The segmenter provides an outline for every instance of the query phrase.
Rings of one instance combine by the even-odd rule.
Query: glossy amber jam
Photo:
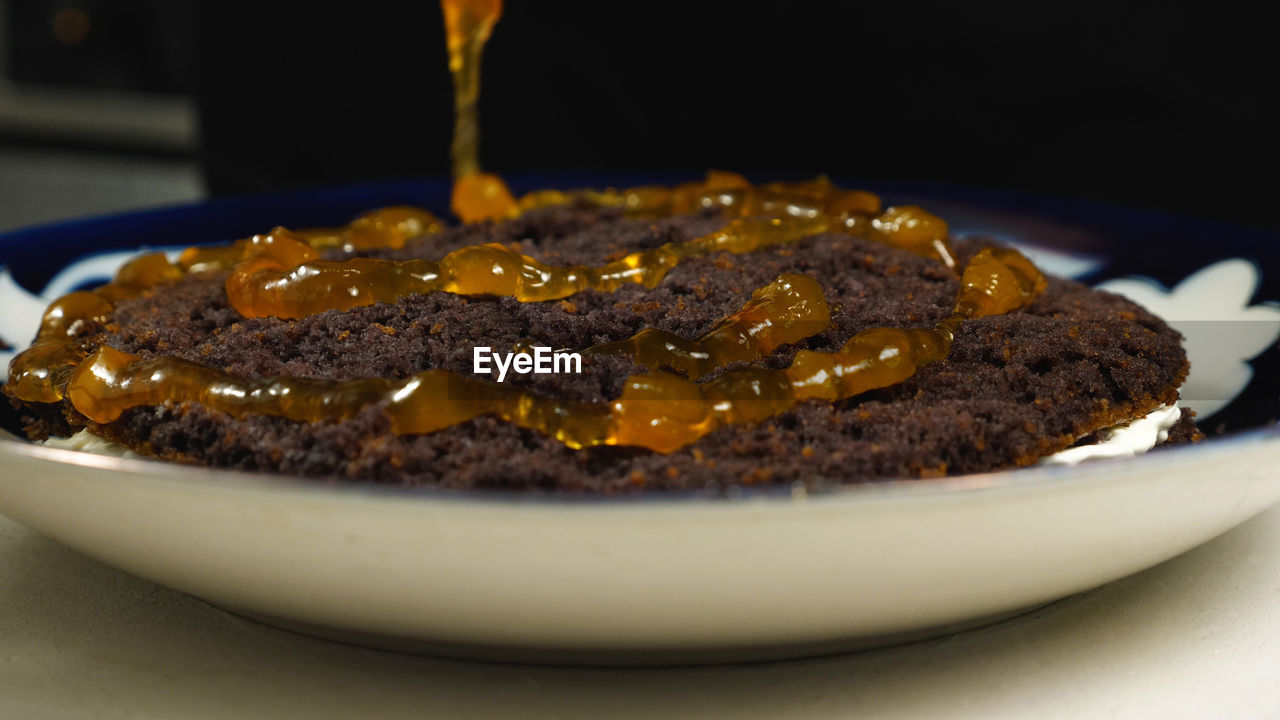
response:
[[[667,189],[648,187],[617,191],[543,192],[539,199],[521,203],[528,209],[587,198],[595,204],[613,205],[644,214],[685,213],[701,208],[717,208],[736,216],[722,228],[704,236],[635,253],[602,266],[551,266],[497,244],[466,247],[452,252],[438,262],[414,259],[398,261],[361,258],[336,261],[318,260],[301,239],[280,228],[267,237],[240,242],[250,244],[226,282],[231,305],[244,316],[295,318],[330,310],[343,310],[432,291],[509,296],[525,302],[561,299],[586,290],[610,292],[630,282],[652,288],[681,261],[716,252],[745,253],[831,230],[857,234],[955,266],[944,221],[915,206],[892,208],[872,217],[879,208],[879,198],[869,193],[841,189],[823,178],[805,183],[773,183],[757,189],[738,180],[726,180],[730,173],[712,173],[706,181]]]
[[[793,242],[826,229],[825,221],[802,218],[738,218],[715,232],[683,242],[666,243],[658,248],[632,253],[616,261],[595,267],[582,265],[552,266],[498,244],[485,244],[456,249],[437,262],[422,260],[397,261],[363,258],[334,261],[309,260],[299,263],[307,248],[282,237],[234,269],[225,283],[231,305],[245,317],[273,317],[295,318],[330,310],[342,310],[382,302],[391,302],[408,295],[440,291],[460,294],[509,296],[524,302],[561,299],[586,290],[610,292],[630,283],[654,288],[671,269],[686,259],[722,251],[744,254],[770,245]]]
[[[753,187],[742,175],[712,170],[705,181],[679,185],[672,188],[645,186],[620,190],[538,191],[522,197],[518,206],[523,210],[560,205],[581,204],[619,208],[630,214],[642,216],[680,214],[715,208],[732,217],[790,217],[820,222],[830,231],[856,234],[955,266],[954,255],[948,241],[948,227],[942,219],[916,206],[891,207],[882,212],[880,198],[870,192],[840,188],[824,176],[801,182],[775,182]]]
[[[187,273],[228,269],[262,255],[301,263],[318,256],[318,248],[341,247],[349,250],[402,247],[406,239],[438,231],[441,225],[432,214],[419,208],[395,206],[365,213],[343,228],[305,230],[294,233],[283,228],[225,245],[191,247],[183,252],[176,263],[172,263],[161,253],[144,254],[122,265],[111,283],[91,291],[75,292],[54,301],[45,312],[37,337],[31,346],[13,359],[10,369],[9,389],[17,399],[33,402],[56,402],[61,400],[71,372],[88,354],[79,339],[93,328],[100,327],[119,301],[136,296],[152,287],[177,279]]]
[[[249,412],[278,415],[296,420],[314,421],[346,418],[391,392],[403,392],[408,385],[380,379],[363,379],[340,383],[299,378],[276,378],[262,382],[238,380],[211,368],[175,358],[160,358],[147,361],[105,346],[78,370],[78,379],[71,383],[70,395],[74,405],[88,417],[104,423],[116,418],[123,410],[141,404],[161,404],[165,398],[190,398],[237,415]],[[726,318],[699,340],[689,341],[671,334],[645,330],[628,340],[588,349],[585,354],[631,355],[655,368],[667,365],[703,374],[733,362],[755,359],[785,344],[799,341],[826,328],[830,320],[827,304],[817,283],[805,275],[785,274],[755,293],[740,311]],[[674,348],[663,347],[665,337],[677,344]],[[107,395],[128,401],[106,402]],[[475,379],[475,389],[488,384]],[[106,381],[107,374],[114,374],[115,380]],[[507,395],[496,390],[496,397]]]
[[[826,300],[817,282],[805,275],[786,273],[768,285],[755,291],[750,301],[738,312],[722,320],[710,331],[694,341],[665,331],[649,328],[628,339],[597,346],[584,351],[583,356],[618,355],[631,357],[651,369],[670,369],[694,379],[735,362],[753,360],[767,355],[782,345],[795,343],[825,330],[831,322]]]
[[[454,181],[451,208],[457,216],[466,222],[513,216],[517,211],[516,203],[506,185],[497,176],[481,172],[478,155],[479,139],[477,107],[480,91],[480,72],[483,48],[502,12],[502,0],[442,0],[449,68],[453,79],[455,107],[455,123],[451,154]]]

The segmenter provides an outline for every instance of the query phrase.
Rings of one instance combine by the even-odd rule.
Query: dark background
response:
[[[991,186],[1086,197],[1278,229],[1274,93],[1275,31],[1260,14],[1224,4],[967,2],[543,2],[511,0],[487,50],[481,103],[483,164],[498,172],[537,170],[738,170],[761,178],[818,174]],[[81,82],[88,71],[98,84],[159,93],[190,93],[197,101],[204,178],[215,194],[447,173],[452,100],[437,2],[330,2],[224,0],[212,2],[10,0],[10,35],[66,6],[83,7],[100,22],[72,59],[54,42],[42,56],[39,32],[17,38],[26,61],[10,62],[10,74],[47,83]]]

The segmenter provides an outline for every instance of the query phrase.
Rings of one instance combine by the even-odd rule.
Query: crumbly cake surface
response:
[[[261,415],[237,419],[192,403],[129,410],[116,423],[89,426],[94,432],[148,454],[213,466],[405,485],[631,491],[641,488],[723,488],[737,484],[859,482],[891,477],[926,477],[1013,467],[1069,446],[1079,437],[1173,401],[1188,367],[1178,332],[1124,298],[1053,278],[1046,292],[1024,311],[965,322],[948,360],[927,367],[902,384],[834,404],[812,402],[760,424],[726,427],[669,456],[627,447],[573,451],[551,439],[486,416],[428,435],[395,436],[377,405],[344,422],[305,424]],[[585,292],[562,301],[539,303],[434,293],[344,312],[327,312],[298,320],[244,319],[226,304],[222,273],[197,274],[120,304],[97,340],[139,356],[174,355],[249,377],[285,375],[338,379],[372,376],[400,378],[434,367],[470,375],[475,345],[506,351],[520,344],[576,349],[628,337],[648,326],[695,338],[741,307],[753,291],[785,272],[806,273],[820,282],[832,310],[833,325],[801,345],[814,350],[836,350],[857,331],[874,326],[926,327],[948,315],[959,284],[954,273],[937,262],[859,238],[830,234],[743,255],[722,254],[683,262],[653,290],[631,285],[612,293]],[[453,228],[376,256],[440,258],[452,249],[481,242],[501,242],[548,263],[601,263],[631,251],[698,236],[723,224],[708,215],[648,220],[625,219],[610,211],[558,207],[512,221]],[[624,377],[646,369],[625,358],[584,358],[583,374],[507,375],[506,382],[572,401],[602,401],[617,397]],[[70,406],[24,406],[30,435],[63,434],[86,423]],[[782,347],[760,363],[783,368],[801,346]],[[962,262],[987,243],[970,239],[955,244]],[[1195,426],[1185,416],[1173,440],[1191,440]]]

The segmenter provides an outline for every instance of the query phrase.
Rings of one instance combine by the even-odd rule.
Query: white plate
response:
[[[10,517],[104,562],[239,612],[354,641],[473,657],[561,662],[642,663],[740,661],[829,652],[932,632],[1042,604],[1154,565],[1222,533],[1280,499],[1280,430],[1246,432],[1228,439],[1078,467],[1044,467],[944,480],[861,486],[801,497],[560,500],[339,486],[98,456],[0,438],[0,505]]]

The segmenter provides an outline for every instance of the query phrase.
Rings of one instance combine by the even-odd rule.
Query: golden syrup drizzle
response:
[[[393,391],[402,391],[408,384],[379,379],[362,379],[341,383],[300,378],[278,377],[264,381],[240,380],[212,368],[168,356],[147,361],[106,346],[78,372],[88,373],[73,383],[70,392],[73,404],[90,418],[116,417],[133,403],[158,404],[166,397],[199,397],[201,402],[237,415],[252,412],[310,421],[347,418]],[[728,317],[698,341],[691,342],[670,334],[666,335],[701,352],[697,365],[704,373],[736,361],[753,360],[784,344],[796,342],[825,329],[830,321],[827,304],[819,286],[811,277],[786,273],[767,286],[758,289],[740,311]],[[631,349],[646,359],[662,359],[661,349],[648,347],[652,331],[645,330],[627,341],[591,348],[603,354],[630,354]],[[112,390],[115,398],[130,398],[126,403],[103,403],[103,396],[91,390],[93,378],[101,378],[108,371],[119,377]],[[489,383],[474,379],[477,397],[494,399],[507,396],[503,391],[488,388]],[[426,377],[439,378],[441,373],[426,373]],[[475,402],[459,396],[459,402]]]
[[[332,247],[351,251],[402,247],[408,238],[441,230],[440,222],[426,210],[399,206],[370,211],[344,227],[292,231],[280,228],[226,245],[187,248],[173,265],[160,254],[142,255],[121,268],[114,282],[90,292],[57,300],[50,308],[33,345],[14,359],[11,369],[10,391],[21,400],[50,403],[60,400],[70,372],[88,353],[64,330],[108,316],[114,303],[187,273],[234,268],[226,283],[233,304],[245,317],[277,314],[289,318],[331,309],[345,309],[433,290],[470,294],[505,294],[527,301],[562,298],[585,289],[612,290],[630,282],[653,288],[681,259],[720,251],[747,252],[831,229],[857,233],[931,257],[951,260],[944,222],[915,207],[890,208],[872,219],[867,216],[879,209],[879,198],[869,193],[842,190],[822,178],[804,183],[774,183],[754,188],[738,175],[713,170],[705,181],[669,189],[653,187],[601,191],[593,203],[619,206],[639,215],[687,211],[703,207],[720,207],[732,215],[753,212],[779,213],[776,218],[738,217],[720,230],[692,240],[632,254],[598,268],[580,266],[554,267],[492,244],[459,249],[438,263],[416,260],[395,262],[357,258],[345,261],[320,261],[318,251]],[[582,200],[547,197],[544,204]]]
[[[830,230],[858,235],[940,261],[951,268],[955,267],[955,257],[948,240],[948,227],[945,221],[917,206],[892,207],[882,210],[880,198],[870,192],[840,188],[824,176],[801,182],[773,182],[753,187],[743,176],[731,172],[711,170],[704,181],[683,184],[672,187],[642,186],[625,189],[545,190],[531,192],[521,197],[515,210],[491,217],[512,217],[522,212],[556,206],[579,204],[616,208],[635,216],[665,216],[714,209],[726,212],[731,217],[793,217],[826,221]]]
[[[653,187],[602,191],[593,203],[619,206],[640,215],[718,207],[734,215],[762,211],[781,215],[773,218],[737,217],[720,230],[692,240],[632,254],[601,267],[552,267],[493,244],[459,249],[438,263],[416,260],[397,262],[356,258],[345,261],[320,261],[318,252],[331,247],[351,251],[402,247],[408,238],[441,230],[440,222],[426,210],[399,206],[370,211],[344,227],[292,231],[280,228],[227,245],[188,248],[173,265],[160,254],[143,255],[122,267],[113,282],[89,293],[55,301],[33,345],[12,361],[10,391],[19,399],[36,402],[60,401],[70,372],[87,354],[63,329],[106,317],[114,303],[187,273],[234,268],[226,283],[234,307],[247,317],[275,315],[295,317],[331,309],[346,309],[432,290],[469,294],[503,294],[530,301],[562,298],[585,289],[610,291],[630,282],[653,288],[680,260],[719,251],[746,252],[833,229],[861,234],[929,256],[950,260],[945,223],[917,208],[890,208],[873,219],[866,216],[879,209],[879,198],[869,193],[842,190],[823,178],[803,183],[774,183],[754,188],[736,174],[713,170],[705,181],[669,189]],[[547,197],[544,204],[581,200]]]
[[[670,368],[689,378],[699,378],[716,369],[737,362],[750,361],[769,354],[782,345],[792,344],[823,331],[830,323],[830,311],[819,284],[807,275],[785,273],[768,285],[754,291],[751,300],[739,311],[723,319],[710,331],[696,340],[690,340],[666,331],[647,328],[628,339],[588,348],[582,356],[628,356],[651,369]]]
[[[269,317],[296,318],[330,310],[344,310],[380,302],[391,302],[409,295],[440,291],[458,294],[483,294],[512,297],[524,303],[560,299],[587,290],[610,292],[630,283],[653,289],[671,269],[684,260],[716,252],[747,253],[769,246],[793,242],[826,230],[826,219],[788,218],[737,218],[719,230],[687,241],[668,243],[653,249],[633,253],[599,267],[580,265],[552,266],[494,243],[471,246],[452,251],[438,262],[422,260],[397,261],[361,258],[338,261],[309,261],[298,264],[299,248],[280,240],[249,261],[238,264],[228,277],[226,286],[230,304],[245,317]]]
[[[135,258],[121,267],[112,283],[93,291],[77,291],[57,299],[46,309],[37,336],[30,346],[11,360],[8,387],[13,396],[23,401],[48,403],[60,401],[72,372],[85,358],[87,350],[78,339],[104,322],[119,301],[136,296],[149,287],[178,278],[180,271],[161,253],[149,253]]]
[[[72,370],[84,360],[88,353],[78,340],[90,328],[101,326],[119,301],[134,297],[155,286],[175,280],[188,273],[230,268],[261,255],[300,264],[318,256],[317,248],[342,247],[349,250],[402,247],[407,239],[440,230],[440,223],[431,213],[417,208],[394,206],[362,214],[344,228],[302,230],[295,233],[283,228],[228,244],[192,247],[183,252],[176,263],[170,263],[163,253],[144,254],[128,262],[119,269],[111,283],[90,291],[78,291],[55,300],[46,311],[36,338],[32,345],[13,359],[10,366],[9,390],[18,399],[30,402],[56,402],[61,400]]]
[[[345,226],[338,228],[314,228],[295,230],[278,226],[269,233],[256,235],[228,244],[190,247],[182,252],[177,262],[178,267],[185,273],[230,269],[239,263],[264,255],[299,264],[319,257],[319,250],[335,248],[348,252],[402,248],[408,239],[439,232],[443,227],[436,217],[424,209],[407,206],[391,206],[362,214]]]
[[[230,244],[187,248],[173,265],[160,254],[143,255],[121,268],[113,282],[87,294],[61,299],[52,304],[34,344],[12,362],[10,389],[18,399],[36,402],[60,401],[70,371],[87,353],[64,334],[62,327],[106,317],[114,303],[187,273],[234,268],[227,287],[232,298],[278,297],[277,303],[315,311],[349,308],[436,288],[451,292],[500,294],[516,286],[515,296],[528,300],[559,298],[587,288],[611,290],[630,282],[652,287],[682,258],[719,251],[745,252],[779,242],[789,242],[826,229],[825,218],[796,210],[794,201],[786,218],[737,218],[721,230],[687,242],[633,254],[600,268],[554,268],[493,245],[459,249],[437,265],[411,260],[398,265],[358,258],[343,262],[319,261],[319,250],[338,247],[350,252],[380,248],[400,248],[408,238],[440,231],[441,224],[430,212],[400,205],[365,213],[344,227],[291,231],[283,227]],[[828,201],[869,212],[879,208],[878,197],[857,191],[839,191],[824,180],[807,183],[766,185],[763,193],[754,193],[741,175],[713,170],[705,181],[670,189],[654,187],[602,192],[598,204],[621,206],[640,214],[682,211],[703,207],[779,209],[783,195],[836,198]],[[247,316],[253,316],[255,303],[248,299],[237,306]],[[457,277],[440,280],[439,264],[459,273]],[[275,281],[264,288],[249,282],[265,275]],[[893,242],[891,233],[879,239]]]
[[[483,48],[502,12],[502,0],[442,0],[441,5],[444,18],[449,69],[453,78],[455,102],[455,127],[451,150],[453,173],[455,179],[479,173],[478,150],[478,126],[477,105],[480,93],[480,76]]]
[[[952,315],[928,329],[873,328],[858,333],[835,353],[800,351],[786,371],[750,367],[732,370],[702,385],[668,372],[653,372],[627,377],[620,398],[608,403],[563,402],[504,385],[434,369],[397,382],[377,378],[340,382],[283,378],[248,380],[172,357],[146,360],[103,346],[73,372],[68,393],[76,409],[95,422],[111,422],[130,407],[190,401],[239,416],[250,413],[282,416],[297,421],[342,420],[374,402],[385,402],[385,411],[396,434],[432,433],[481,415],[491,415],[556,439],[571,448],[611,445],[636,446],[668,454],[728,424],[757,422],[786,411],[807,399],[835,401],[903,381],[925,365],[946,358],[962,321],[1024,308],[1045,288],[1045,278],[1025,257],[1010,249],[988,248],[977,254],[964,270]]]
[[[718,208],[736,216],[718,231],[690,240],[632,254],[602,266],[551,266],[493,243],[457,249],[437,262],[416,259],[399,261],[356,258],[339,261],[317,261],[300,242],[285,242],[282,229],[276,231],[273,245],[254,246],[248,260],[236,265],[226,284],[230,304],[245,317],[297,318],[316,313],[394,301],[410,295],[441,291],[459,294],[487,294],[512,297],[523,302],[561,299],[586,290],[610,292],[630,282],[653,288],[678,262],[715,252],[745,253],[831,230],[859,235],[955,266],[954,255],[947,241],[947,223],[915,206],[890,208],[872,218],[880,208],[879,198],[870,193],[839,188],[823,178],[801,183],[772,183],[755,189],[736,174],[712,171],[706,181],[669,188],[646,187],[617,191],[545,191],[525,204],[529,208],[583,201],[599,205],[620,207],[637,214],[687,213],[700,208]]]
[[[464,222],[470,223],[485,220],[497,220],[508,219],[518,216],[519,210],[516,201],[502,179],[498,176],[490,173],[478,172],[456,179],[453,186],[451,201],[451,210]]]
[[[348,253],[380,249],[400,249],[410,239],[440,232],[443,226],[435,215],[422,208],[410,206],[389,206],[362,214],[341,228],[318,228],[299,230],[295,233],[314,249],[338,248]]]
[[[641,216],[682,214],[707,209],[721,210],[733,217],[770,216],[825,220],[829,230],[858,235],[926,257],[938,260],[954,269],[956,260],[948,241],[948,226],[942,219],[916,206],[891,207],[882,211],[880,198],[870,192],[840,188],[824,176],[801,182],[775,182],[753,187],[743,176],[723,171],[710,171],[706,180],[672,187],[644,186],[620,190],[536,191],[522,197],[518,204],[522,211],[577,203],[622,209],[628,214]]]
[[[513,217],[517,211],[516,201],[499,177],[481,172],[478,153],[479,135],[477,105],[480,93],[480,76],[483,48],[502,12],[502,0],[440,0],[444,17],[450,71],[453,79],[455,104],[455,123],[451,151],[451,159],[454,182],[450,209],[465,222]]]
[[[93,292],[80,291],[68,294],[54,301],[44,313],[40,329],[34,342],[11,362],[8,387],[15,397],[26,401],[47,403],[60,401],[72,371],[83,361],[86,353],[76,340],[89,326],[102,324],[114,308],[113,303]]]
[[[868,216],[881,212],[880,198],[870,192],[840,188],[824,176],[802,182],[775,182],[754,186],[743,176],[728,171],[711,170],[703,181],[680,184],[674,187],[642,186],[619,190],[608,188],[604,190],[543,190],[530,193],[520,199],[519,206],[522,211],[576,203],[621,209],[629,214],[641,216],[682,214],[707,209],[722,209],[740,217],[763,215],[774,216],[817,217],[824,214],[834,219],[853,214]]]

